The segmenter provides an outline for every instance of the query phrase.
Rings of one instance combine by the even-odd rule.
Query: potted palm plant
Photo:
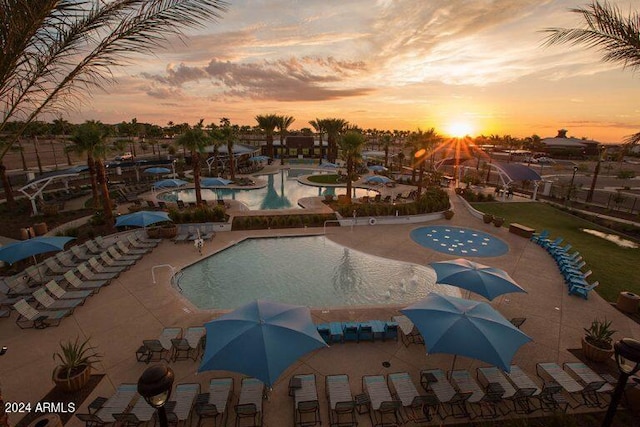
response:
[[[494,217],[493,219],[493,223],[495,227],[500,227],[504,224],[504,220],[505,221],[503,217]]]
[[[74,341],[60,342],[60,351],[53,353],[53,358],[61,363],[53,370],[52,379],[58,388],[65,392],[73,392],[82,389],[89,380],[93,364],[99,360],[100,356],[89,343],[89,338],[82,342],[78,336]]]
[[[493,222],[494,218],[495,217],[491,214],[489,214],[485,213],[484,215],[483,213],[483,221],[485,224],[489,224]]]
[[[584,328],[585,334],[582,340],[582,347],[584,355],[589,359],[596,362],[603,362],[607,360],[613,355],[614,351],[612,344],[612,336],[616,331],[611,328],[611,321],[595,319],[589,328]]]

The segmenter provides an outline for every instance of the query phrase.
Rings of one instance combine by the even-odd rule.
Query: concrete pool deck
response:
[[[121,382],[135,383],[148,365],[136,361],[135,352],[144,339],[156,339],[163,327],[178,326],[184,328],[205,323],[218,315],[213,311],[197,311],[169,285],[170,268],[156,268],[157,284],[152,283],[152,267],[167,264],[179,269],[201,258],[193,245],[166,241],[79,308],[59,326],[40,330],[22,330],[15,324],[16,312],[8,319],[0,319],[0,344],[10,348],[0,360],[0,380],[5,401],[37,403],[52,388],[51,373],[55,365],[51,356],[61,340],[88,336],[103,356],[95,371],[106,375],[76,412],[87,413],[86,406],[97,396],[110,396]],[[579,349],[583,330],[595,318],[608,318],[618,332],[614,338],[629,337],[640,339],[640,326],[617,311],[595,293],[587,300],[568,295],[561,276],[553,260],[543,249],[521,237],[472,217],[452,193],[456,214],[451,221],[442,220],[431,223],[472,228],[498,236],[509,244],[510,251],[500,257],[471,259],[506,270],[528,293],[524,294],[509,294],[496,298],[491,304],[507,318],[526,317],[522,330],[534,339],[519,350],[513,361],[535,379],[535,363],[578,361],[568,349]],[[407,371],[419,389],[419,370],[439,367],[448,371],[451,367],[452,356],[443,354],[426,355],[423,346],[404,346],[399,342],[339,344],[310,353],[291,366],[275,385],[268,401],[264,403],[265,426],[292,425],[292,400],[287,394],[288,379],[293,374],[316,373],[322,421],[328,423],[324,375],[349,374],[353,395],[361,392],[361,376]],[[454,257],[425,248],[409,239],[410,231],[425,224],[385,225],[327,228],[327,238],[345,246],[375,255],[424,265]],[[397,306],[313,311],[314,322],[385,319],[398,314]],[[205,256],[248,237],[295,234],[318,234],[323,229],[292,229],[222,232],[204,246]],[[219,371],[196,374],[199,362],[188,360],[170,363],[176,375],[176,382],[199,382],[204,392],[211,377],[232,376],[235,381],[235,405],[242,375]],[[459,356],[455,368],[473,370],[485,364]],[[360,425],[369,425],[368,415],[358,415]],[[13,426],[22,416],[11,413],[10,421]],[[82,423],[74,417],[67,425],[80,427]],[[384,367],[381,362],[389,362],[391,367]]]

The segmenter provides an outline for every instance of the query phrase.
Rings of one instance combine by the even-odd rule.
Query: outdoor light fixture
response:
[[[614,344],[615,358],[620,374],[618,382],[611,398],[610,404],[601,427],[607,427],[611,426],[617,407],[629,377],[640,370],[640,342],[630,338],[624,338]]]
[[[170,396],[174,379],[174,373],[169,367],[162,365],[155,365],[146,369],[140,377],[137,386],[138,392],[147,402],[151,406],[157,409],[159,423],[161,427],[168,427],[166,412],[164,407]]]

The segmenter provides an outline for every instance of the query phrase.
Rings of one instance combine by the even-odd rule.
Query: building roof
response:
[[[542,179],[540,175],[534,170],[524,165],[516,163],[500,163],[495,161],[491,164],[508,178],[507,182],[520,181],[538,181]]]
[[[597,142],[588,140],[584,140],[572,137],[568,138],[559,138],[556,137],[552,138],[545,138],[540,141],[548,147],[580,148],[584,148],[587,143],[594,143],[598,144]]]

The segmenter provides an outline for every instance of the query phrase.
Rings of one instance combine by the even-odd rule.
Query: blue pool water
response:
[[[255,189],[240,189],[220,188],[202,189],[202,197],[207,200],[230,199],[242,202],[251,210],[265,210],[301,208],[297,202],[300,198],[345,194],[346,188],[324,187],[318,187],[301,184],[297,181],[297,176],[315,173],[309,170],[292,170],[282,170],[277,174],[262,175],[258,177],[267,181],[266,187]],[[174,202],[179,199],[186,203],[195,201],[195,191],[191,188],[163,193],[159,196],[163,201]],[[377,192],[357,187],[354,191],[353,197],[376,196]]]
[[[339,245],[321,236],[249,239],[185,268],[178,276],[178,284],[183,294],[197,307],[203,309],[232,309],[258,298],[264,298],[285,303],[304,305],[318,308],[362,305],[409,304],[426,296],[430,291],[459,296],[457,289],[444,285],[435,285],[435,271],[428,267],[376,257]]]
[[[472,229],[448,226],[428,226],[415,229],[410,233],[411,238],[420,245],[436,251],[464,257],[466,256],[483,257],[493,257],[505,254],[508,250],[508,245],[500,239],[487,233]]]

